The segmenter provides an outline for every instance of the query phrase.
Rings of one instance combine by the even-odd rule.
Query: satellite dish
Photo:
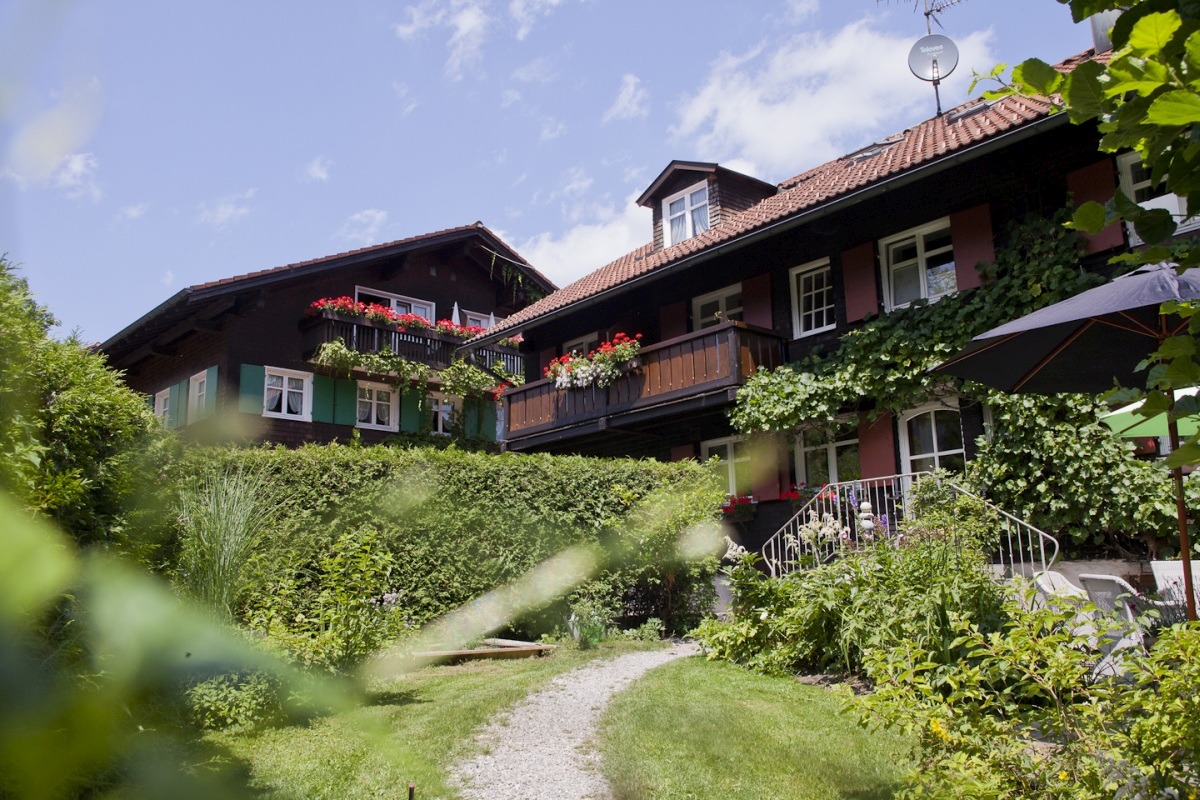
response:
[[[937,84],[940,80],[950,75],[957,66],[959,56],[957,48],[948,37],[938,34],[933,34],[922,37],[915,43],[909,53],[908,62],[909,68],[917,78]]]

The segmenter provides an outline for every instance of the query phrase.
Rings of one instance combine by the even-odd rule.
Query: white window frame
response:
[[[834,329],[836,325],[836,301],[834,296],[831,264],[829,259],[821,259],[792,268],[789,272],[789,282],[792,302],[794,338],[801,338]],[[823,307],[829,322],[823,326],[805,330],[802,302],[805,295],[801,293],[798,285],[802,277],[825,272],[829,297],[829,302]]]
[[[426,395],[424,410],[428,419],[433,413],[438,412],[436,425],[431,425],[430,434],[439,435],[449,436],[454,434],[454,414],[459,408],[459,402],[452,396],[437,392],[431,392]],[[446,409],[442,406],[448,407],[450,414],[449,419],[443,415]]]
[[[1160,208],[1166,210],[1173,215],[1177,224],[1176,235],[1189,232],[1200,228],[1200,215],[1193,217],[1183,217],[1187,212],[1187,198],[1169,192],[1164,187],[1161,194],[1139,203],[1142,208],[1148,210]],[[1120,187],[1125,195],[1136,203],[1136,193],[1139,189],[1154,188],[1149,177],[1140,181],[1135,181],[1133,171],[1135,167],[1141,164],[1140,156],[1135,151],[1116,156]],[[1145,243],[1137,235],[1133,225],[1126,223],[1126,228],[1131,244],[1135,246]]]
[[[312,422],[313,392],[313,378],[312,373],[266,366],[264,372],[263,415],[264,417],[306,422]],[[286,413],[287,404],[288,378],[301,378],[303,382],[302,413],[298,415]],[[268,381],[272,374],[283,378],[284,395],[282,399],[281,412],[267,411]]]
[[[192,424],[203,417],[205,412],[204,407],[207,390],[207,369],[191,376],[189,380],[186,419],[186,424]]]
[[[469,326],[476,324],[481,327],[486,329],[492,327],[492,315],[465,310],[460,310],[463,325]],[[481,321],[477,323],[471,322],[473,318]],[[495,318],[496,322],[500,322],[500,318]]]
[[[662,222],[664,246],[669,247],[694,237],[704,231],[696,231],[693,221],[692,213],[700,204],[692,205],[690,201],[690,195],[701,189],[705,189],[705,197],[704,206],[707,212],[706,217],[707,222],[705,231],[712,227],[710,198],[711,194],[711,188],[706,180],[703,180],[665,198],[662,202]],[[672,228],[671,224],[670,205],[681,198],[685,200],[683,214],[685,224],[685,234],[677,240],[672,237],[671,232]]]
[[[598,346],[601,340],[598,331],[594,331],[585,335],[563,343],[562,348],[562,354],[567,355],[573,352],[577,352],[585,356],[589,353],[588,352]]]
[[[926,235],[944,229],[950,234],[951,242],[948,249],[952,257],[951,265],[953,266],[953,234],[948,216],[940,219],[879,240],[879,256],[881,263],[885,300],[887,310],[906,307],[913,301],[899,304],[894,302],[892,273],[895,266],[891,263],[890,254],[892,247],[909,239],[913,239],[917,248],[916,262],[920,286],[920,298],[931,303],[942,297],[957,291],[957,274],[954,289],[932,296],[929,293],[926,262],[929,254],[925,250],[924,240]],[[943,248],[932,252],[938,255],[946,252],[948,248]]]
[[[713,454],[712,450],[726,446],[731,455],[730,459],[721,461],[726,471],[728,493],[732,495],[739,494],[737,487],[737,464],[743,462],[749,465],[750,455],[748,449],[742,449],[739,455],[739,446],[745,447],[747,440],[745,436],[729,436],[707,440],[701,442],[701,455],[702,461],[707,462]],[[752,485],[748,492],[753,493]]]
[[[961,447],[957,449],[944,450],[936,449],[938,445],[935,438],[935,451],[930,454],[921,454],[915,457],[934,456],[935,468],[939,467],[942,457],[958,454],[966,461],[966,435],[962,428],[962,414],[957,398],[948,398],[942,402],[929,403],[905,412],[898,417],[898,435],[902,469],[903,473],[910,473],[914,471],[911,463],[914,458],[908,436],[908,423],[915,417],[938,411],[952,411],[959,416]],[[936,424],[933,429],[936,438]]]
[[[170,411],[170,389],[168,388],[154,394],[154,414],[159,420],[165,424],[169,423]]]
[[[355,285],[355,300],[358,301],[360,292],[389,299],[391,303],[391,308],[399,313],[419,313],[415,311],[401,311],[397,308],[397,304],[402,304],[412,308],[415,304],[429,308],[429,315],[419,314],[425,317],[432,323],[436,322],[436,306],[434,302],[375,289],[370,287]]]
[[[797,437],[793,453],[797,482],[808,484],[807,467],[804,455],[806,451],[822,449],[826,450],[827,464],[827,474],[832,478],[831,483],[837,483],[848,480],[838,474],[837,451],[838,446],[856,445],[860,443],[856,427],[852,437],[847,438],[836,438],[831,441],[816,445],[806,446],[804,441],[805,431]],[[836,425],[847,425],[853,421],[849,418],[844,418],[836,421]],[[861,447],[859,451],[860,467],[861,474]]]
[[[744,286],[740,282],[714,292],[709,293],[693,298],[692,305],[692,317],[695,330],[699,330],[717,325],[730,319],[729,315],[734,312],[744,317],[744,297],[742,297],[741,304],[735,307],[730,307],[727,300],[734,295],[742,295]],[[701,318],[700,310],[701,306],[714,300],[718,301],[720,318],[712,317]]]
[[[399,392],[395,387],[382,383],[363,381],[358,381],[356,389],[355,418],[355,428],[395,432],[399,430]],[[359,419],[359,403],[364,402],[358,393],[362,390],[366,390],[371,393],[366,401],[372,405],[372,420],[375,416],[374,407],[380,403],[375,397],[375,393],[379,391],[386,391],[390,393],[389,410],[389,425],[381,425],[374,422],[364,422]]]

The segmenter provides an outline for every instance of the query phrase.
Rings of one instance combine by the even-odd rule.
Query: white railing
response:
[[[912,490],[917,481],[928,479],[937,480],[949,499],[962,495],[973,499],[983,506],[990,534],[997,537],[998,544],[991,560],[998,577],[1031,576],[1034,572],[1048,569],[1057,557],[1060,546],[1055,538],[995,506],[947,478],[922,472],[830,484],[823,487],[763,545],[762,554],[770,573],[776,577],[826,563],[840,553],[883,536],[892,537],[902,536],[911,517]],[[956,513],[957,503],[948,507]]]

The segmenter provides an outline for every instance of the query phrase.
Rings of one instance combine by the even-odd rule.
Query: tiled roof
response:
[[[552,282],[530,265],[515,251],[510,248],[481,222],[477,221],[473,224],[440,230],[394,241],[317,258],[221,279],[188,287],[189,291],[195,293],[268,276],[286,277],[287,273],[294,272],[331,262],[389,250],[414,248],[440,238],[451,238],[458,234],[480,232],[489,236],[502,246],[518,265],[548,286],[555,286]]]
[[[517,328],[541,316],[566,307],[697,254],[787,218],[815,209],[873,184],[937,161],[942,157],[1049,116],[1052,105],[1048,100],[1011,96],[992,102],[972,100],[868,147],[803,172],[778,184],[778,193],[693,238],[656,252],[649,243],[619,258],[503,320],[485,334],[490,340],[499,332]],[[1055,65],[1061,72],[1069,72],[1080,62],[1097,57],[1089,50]]]

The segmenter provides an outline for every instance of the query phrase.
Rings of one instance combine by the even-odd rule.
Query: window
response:
[[[806,484],[811,487],[819,487],[825,484],[858,480],[862,477],[860,463],[856,421],[840,423],[832,430],[821,430],[807,431],[800,435],[796,450],[796,466],[797,482]]]
[[[165,424],[169,424],[170,410],[170,389],[166,389],[159,392],[154,395],[154,414]]]
[[[490,328],[493,324],[491,315],[467,311],[462,311],[463,324],[467,326],[474,326],[484,328]]]
[[[939,468],[961,472],[965,466],[965,453],[960,411],[940,405],[930,405],[902,414],[900,442],[902,459],[907,472],[918,472],[929,471]]]
[[[449,397],[432,392],[427,398],[426,406],[430,425],[430,432],[434,434],[448,435],[454,432],[454,420],[455,404]]]
[[[1120,184],[1122,191],[1135,202],[1147,210],[1161,208],[1174,215],[1177,223],[1177,232],[1186,232],[1200,227],[1200,217],[1183,218],[1187,211],[1187,199],[1168,192],[1164,185],[1154,185],[1150,171],[1146,169],[1137,153],[1125,153],[1117,157]],[[1137,245],[1142,243],[1132,226],[1127,226],[1132,244]]]
[[[578,338],[565,342],[562,350],[563,354],[578,353],[582,355],[586,355],[598,346],[600,342],[599,334],[595,331]]]
[[[791,283],[794,331],[794,336],[798,338],[835,328],[834,297],[831,270],[828,260],[795,267],[791,271]]]
[[[192,376],[189,380],[189,386],[187,406],[187,424],[191,424],[204,416],[207,390],[207,371]]]
[[[741,495],[750,495],[753,490],[750,479],[750,460],[749,453],[745,440],[741,437],[727,437],[701,442],[701,457],[706,461],[714,456],[719,459],[727,477],[727,489],[730,494]]]
[[[266,367],[265,372],[263,416],[311,422],[312,408],[312,373],[302,372]]]
[[[665,199],[663,203],[663,226],[665,246],[671,246],[700,234],[709,229],[709,213],[707,183],[701,182]]]
[[[398,394],[392,387],[382,384],[359,382],[357,392],[356,426],[362,428],[392,431],[398,430]]]
[[[694,328],[698,330],[713,326],[729,320],[742,320],[743,312],[741,284],[739,283],[721,290],[695,298],[693,302],[693,314]]]
[[[364,287],[356,286],[355,293],[356,301],[367,303],[376,303],[388,307],[401,314],[410,313],[419,315],[430,321],[435,321],[435,304],[431,302],[403,296]]]
[[[957,283],[949,220],[942,220],[881,241],[880,245],[883,261],[885,290],[889,308],[903,307],[918,299],[934,299],[957,290]]]

